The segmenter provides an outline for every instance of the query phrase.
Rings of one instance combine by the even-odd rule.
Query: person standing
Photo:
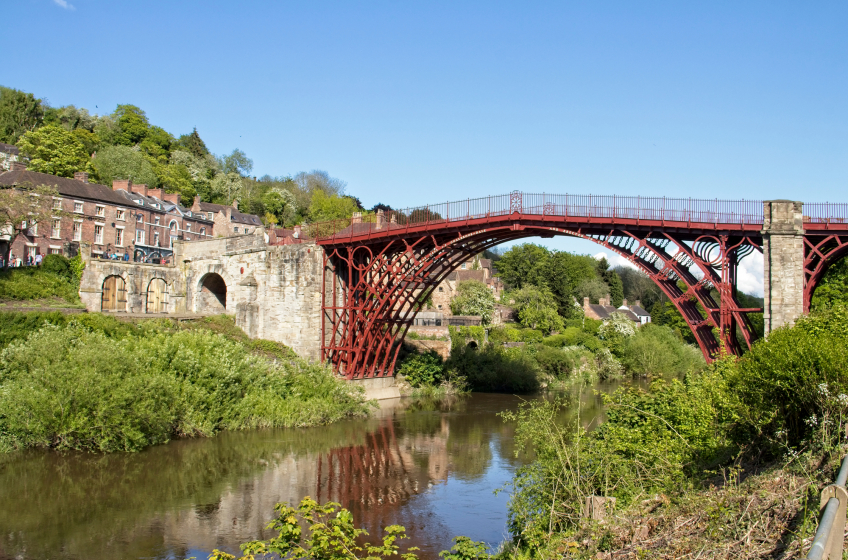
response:
[[[36,266],[40,266],[42,262],[43,258],[41,253],[37,253],[35,257],[35,264]]]

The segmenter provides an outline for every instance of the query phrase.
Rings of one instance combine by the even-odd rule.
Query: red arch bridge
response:
[[[435,287],[469,257],[503,242],[534,236],[568,235],[588,239],[626,258],[647,275],[660,287],[686,320],[707,360],[716,356],[722,344],[732,354],[744,351],[736,336],[737,329],[748,348],[755,340],[749,313],[764,312],[766,332],[792,321],[809,309],[812,292],[829,265],[848,251],[848,204],[807,204],[792,201],[708,200],[555,194],[515,193],[367,215],[356,214],[350,219],[312,224],[307,231],[324,249],[322,320],[322,356],[340,374],[352,379],[392,375],[400,343],[427,297]],[[743,308],[736,299],[738,262],[756,250],[764,254],[765,308]]]

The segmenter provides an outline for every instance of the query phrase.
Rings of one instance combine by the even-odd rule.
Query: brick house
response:
[[[19,160],[19,150],[16,146],[4,143],[0,143],[0,172],[2,172],[10,169],[12,162],[15,162]]]
[[[23,259],[54,253],[72,256],[77,254],[80,242],[91,243],[93,256],[98,257],[114,254],[137,261],[154,262],[171,258],[173,241],[212,238],[214,223],[202,214],[197,214],[179,205],[179,195],[163,193],[161,189],[148,189],[146,185],[134,185],[129,181],[114,181],[112,188],[88,182],[88,173],[77,172],[74,179],[60,177],[26,170],[24,163],[13,162],[11,170],[0,174],[0,188],[10,188],[25,184],[54,186],[58,192],[53,204],[66,215],[54,218],[50,224],[38,224],[10,241],[9,235],[0,241],[11,242],[12,254]]]
[[[238,209],[238,200],[234,201],[232,206],[201,202],[198,195],[191,208],[192,212],[204,215],[214,222],[215,237],[226,237],[234,235],[255,234],[264,234],[265,232],[261,218],[255,215],[242,213]]]
[[[478,255],[460,264],[458,269],[446,277],[436,288],[432,293],[433,308],[447,317],[451,317],[450,303],[457,293],[459,283],[468,280],[475,280],[484,283],[492,292],[496,301],[499,301],[503,290],[503,286],[498,277],[494,275],[491,259],[482,258]]]

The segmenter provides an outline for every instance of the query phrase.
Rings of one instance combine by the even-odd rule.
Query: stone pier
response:
[[[792,325],[803,313],[804,267],[804,237],[802,203],[788,200],[774,200],[763,202],[764,226],[762,231],[763,239],[764,269],[764,315],[766,335],[773,330],[786,325]]]

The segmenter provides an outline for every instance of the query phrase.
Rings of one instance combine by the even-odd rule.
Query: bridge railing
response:
[[[804,221],[812,223],[848,223],[848,204],[842,203],[804,203],[803,210]]]
[[[846,524],[846,505],[848,505],[848,493],[845,486],[848,475],[848,455],[843,460],[834,484],[828,486],[822,491],[821,498],[822,515],[811,547],[806,558],[810,560],[841,560],[843,556],[843,543]]]
[[[561,194],[536,194],[516,192],[512,193],[390,211],[384,214],[368,213],[358,217],[317,223],[308,226],[308,236],[320,240],[358,236],[371,232],[445,223],[451,223],[505,216],[516,212],[527,215],[617,219],[621,220],[726,224],[763,224],[763,203],[758,200],[683,199],[659,197],[631,197]]]

